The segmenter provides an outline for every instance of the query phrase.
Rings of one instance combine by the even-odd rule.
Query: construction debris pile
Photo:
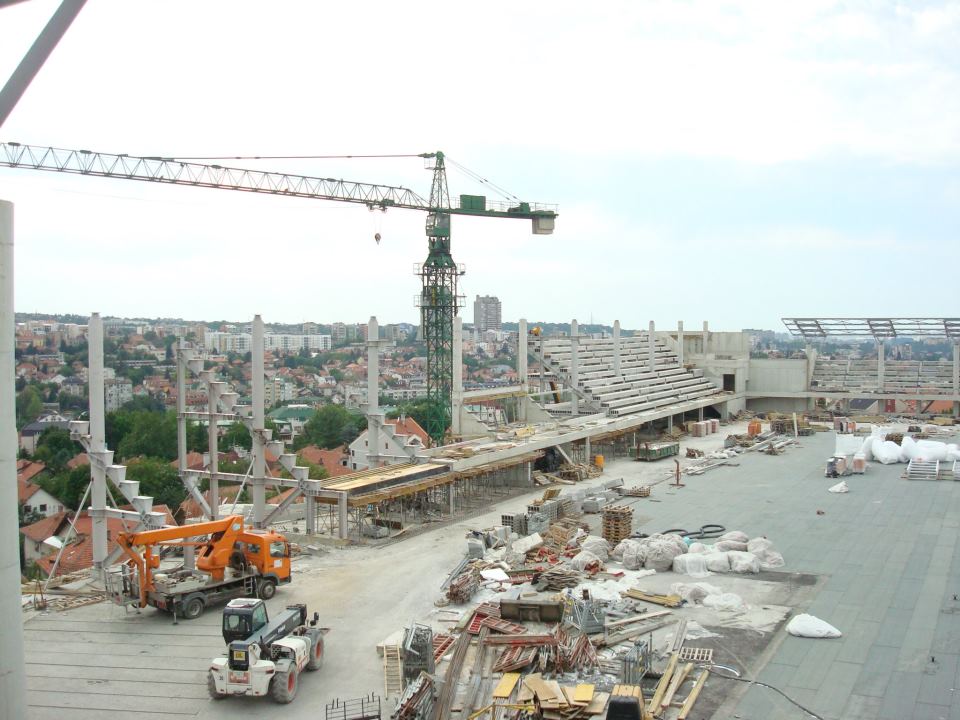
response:
[[[683,647],[687,637],[710,637],[711,633],[681,614],[686,609],[739,615],[750,609],[742,597],[707,582],[687,581],[651,586],[645,578],[669,571],[698,579],[717,573],[754,573],[784,565],[770,540],[710,524],[692,532],[680,530],[632,538],[632,508],[614,506],[603,509],[602,537],[593,534],[576,507],[583,502],[550,489],[522,513],[502,515],[502,525],[468,534],[468,556],[449,574],[437,613],[454,615],[451,629],[432,633],[424,625],[410,625],[394,645],[383,644],[386,695],[401,698],[392,717],[413,720],[454,717],[462,718],[574,720],[625,711],[640,719],[687,717],[705,688],[714,649]],[[537,515],[546,520],[536,533],[521,536],[519,530],[541,522]]]

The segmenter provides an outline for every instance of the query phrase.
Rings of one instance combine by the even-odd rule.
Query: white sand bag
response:
[[[753,553],[745,552],[732,551],[728,553],[731,571],[737,573],[759,573],[760,569],[760,564],[758,559]]]
[[[827,489],[832,493],[849,493],[849,487],[845,481],[841,481],[841,482]]]
[[[838,638],[843,635],[840,631],[828,623],[814,616],[807,614],[801,614],[794,617],[789,623],[786,628],[788,633],[797,637],[818,638]]]

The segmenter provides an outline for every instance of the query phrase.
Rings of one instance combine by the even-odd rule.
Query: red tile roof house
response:
[[[424,429],[410,416],[386,420],[380,440],[380,451],[387,459],[381,462],[382,465],[396,464],[414,461],[418,452],[429,446],[429,437]],[[349,446],[348,466],[352,471],[367,469],[369,465],[367,459],[369,439],[366,429]]]
[[[57,570],[56,575],[63,575],[93,567],[92,536],[92,520],[86,512],[81,513],[71,528],[72,515],[65,512],[19,529],[24,536],[24,553],[26,561],[35,561],[44,574],[49,576],[56,561],[59,551],[44,543],[47,538],[55,536],[65,544]],[[115,546],[116,537],[121,532],[134,529],[132,524],[113,518],[107,518],[108,549],[112,551]],[[153,509],[166,515],[166,525],[176,525],[174,519],[167,505],[155,505]]]
[[[346,465],[348,455],[345,447],[330,450],[322,449],[314,445],[308,445],[300,450],[298,454],[301,460],[324,468],[331,478],[353,473]]]
[[[36,476],[45,470],[45,464],[38,462],[32,462],[28,460],[19,460],[17,466],[17,481],[18,503],[24,506],[25,512],[35,512],[47,517],[57,514],[65,509],[62,502],[33,481]]]

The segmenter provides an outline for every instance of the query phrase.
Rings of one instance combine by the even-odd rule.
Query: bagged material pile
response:
[[[671,569],[675,558],[687,552],[686,544],[679,535],[672,534],[668,535],[654,534],[647,538],[641,539],[626,539],[620,542],[612,552],[611,557],[615,559],[619,557],[626,570],[636,570],[642,568],[664,571]]]
[[[569,564],[578,571],[583,572],[589,569],[599,569],[602,565],[600,558],[596,555],[586,550],[585,549],[569,560]]]
[[[718,595],[722,594],[722,590],[715,586],[705,583],[676,583],[671,585],[671,594],[679,595],[682,599],[688,603],[695,604],[702,604],[704,599],[711,595]]]
[[[741,597],[734,593],[708,594],[701,603],[706,607],[712,608],[716,610],[734,612],[742,612],[748,608]]]

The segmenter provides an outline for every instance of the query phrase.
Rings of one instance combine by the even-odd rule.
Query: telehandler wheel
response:
[[[259,597],[265,600],[273,598],[276,592],[276,581],[271,578],[265,578],[260,581],[259,586]]]
[[[285,704],[290,703],[295,697],[297,692],[299,679],[297,669],[295,665],[291,664],[288,671],[276,673],[270,683],[270,693],[273,700],[278,703]]]
[[[216,684],[212,675],[213,674],[208,673],[207,684],[208,693],[212,699],[216,700],[220,700],[226,697],[226,693],[221,693],[217,691]]]
[[[318,670],[323,666],[324,648],[324,638],[322,632],[318,630],[312,630],[307,632],[311,640],[310,658],[305,666],[307,670],[312,671]]]
[[[204,610],[204,603],[202,598],[195,595],[194,597],[188,598],[182,607],[182,617],[185,619],[192,620],[201,616]]]

